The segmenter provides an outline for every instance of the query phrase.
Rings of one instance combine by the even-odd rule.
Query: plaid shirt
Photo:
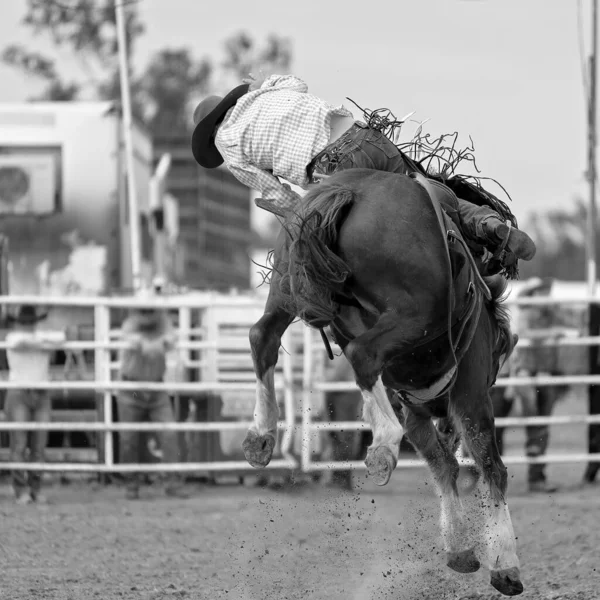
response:
[[[260,191],[264,198],[281,207],[293,207],[300,197],[287,185],[280,182],[276,177],[281,177],[294,184],[304,188],[309,184],[306,168],[313,158],[330,143],[330,121],[333,114],[352,117],[352,113],[342,106],[336,108],[313,95],[307,93],[307,85],[297,77],[273,75],[264,81],[261,87],[242,96],[228,112],[215,137],[215,143],[229,170],[244,184]]]

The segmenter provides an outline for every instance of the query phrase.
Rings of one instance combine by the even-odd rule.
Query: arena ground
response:
[[[123,600],[132,599],[325,600],[488,600],[502,598],[488,584],[487,572],[459,576],[445,567],[438,525],[439,508],[435,491],[424,469],[396,471],[389,486],[377,489],[359,472],[355,493],[335,492],[313,483],[281,491],[255,488],[250,477],[245,485],[189,486],[194,496],[188,500],[166,499],[158,488],[147,487],[138,502],[125,502],[122,489],[113,486],[97,489],[81,483],[47,488],[50,505],[15,507],[8,486],[0,489],[0,554],[2,566],[0,598],[10,600]],[[597,600],[600,596],[600,486],[579,489],[583,465],[551,465],[548,476],[565,488],[552,496],[529,496],[526,490],[524,467],[510,467],[509,501],[518,542],[525,588],[523,600]],[[552,428],[551,452],[585,452],[585,435],[582,427]],[[523,440],[522,430],[511,431],[507,439],[510,454],[521,451]],[[581,412],[584,404],[571,399],[560,404],[557,414]]]

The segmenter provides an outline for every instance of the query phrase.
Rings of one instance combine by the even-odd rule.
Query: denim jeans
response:
[[[163,392],[131,392],[126,391],[118,393],[117,400],[119,422],[141,422],[170,423],[175,421],[175,415],[168,395]],[[119,435],[120,445],[120,461],[125,464],[130,463],[139,463],[141,459],[141,436],[139,432],[131,431],[120,431]],[[174,463],[179,461],[180,457],[177,434],[174,430],[157,432],[163,454],[163,460],[167,463]],[[139,485],[139,475],[135,473],[126,473],[125,478],[129,489],[137,489]],[[165,478],[169,486],[177,485],[181,478],[174,474],[169,474]]]
[[[51,399],[49,393],[43,390],[12,389],[7,392],[5,403],[5,412],[8,421],[17,422],[35,422],[46,423],[51,420]],[[10,461],[15,462],[26,462],[26,453],[29,448],[29,462],[43,462],[48,436],[48,431],[12,431],[10,435]],[[41,485],[41,476],[40,472],[14,470],[12,474],[12,483],[15,494],[18,498],[29,490],[34,497],[39,493]]]
[[[542,386],[537,388],[531,387],[520,388],[518,394],[521,402],[523,417],[551,416],[557,397],[556,390],[550,387]],[[549,425],[537,425],[525,427],[526,438],[525,447],[527,456],[536,457],[542,456],[546,453],[549,441]],[[496,418],[508,416],[515,400],[506,396],[506,388],[493,387],[491,391],[491,396],[494,409],[494,414]],[[545,464],[530,464],[528,468],[528,483],[546,481]],[[499,451],[503,454],[505,428],[497,428],[496,433],[496,439]],[[526,372],[524,376],[530,376]]]
[[[555,388],[544,386],[534,388],[521,388],[520,392],[523,416],[525,417],[542,416],[551,416],[556,402],[557,394]],[[534,457],[543,456],[546,452],[549,440],[549,425],[526,426],[526,442],[525,447],[527,456]],[[546,481],[545,464],[531,464],[528,469],[528,476],[529,482]]]
[[[405,157],[398,149],[382,132],[369,128],[365,125],[357,122],[337,140],[328,146],[311,161],[307,168],[307,174],[311,180],[320,175],[329,175],[342,170],[353,168],[366,168],[395,173],[407,174],[416,169],[409,165]],[[486,246],[496,246],[501,241],[489,236],[484,228],[485,221],[490,218],[500,218],[498,214],[489,207],[476,205],[459,198],[456,209],[462,232],[474,241]]]

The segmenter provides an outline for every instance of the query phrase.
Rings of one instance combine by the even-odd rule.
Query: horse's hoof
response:
[[[509,569],[495,570],[491,570],[491,585],[501,593],[508,596],[513,596],[521,594],[524,589],[523,585],[520,579],[520,573],[518,568],[514,567]]]
[[[478,571],[481,565],[474,552],[474,548],[458,552],[447,552],[447,566],[453,570],[460,573],[473,573]]]
[[[275,439],[270,433],[262,436],[253,431],[249,431],[243,441],[242,446],[246,460],[253,468],[263,468],[267,466],[271,460],[275,444]]]
[[[368,474],[375,484],[381,486],[386,485],[390,480],[392,473],[396,466],[396,461],[390,449],[384,446],[379,446],[373,449],[369,449],[365,461],[368,470]]]

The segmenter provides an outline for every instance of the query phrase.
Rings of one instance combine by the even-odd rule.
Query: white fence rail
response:
[[[121,391],[165,391],[171,394],[196,394],[204,392],[238,393],[253,396],[256,386],[248,372],[228,371],[250,361],[250,350],[246,331],[262,312],[263,298],[229,297],[213,294],[197,294],[180,297],[165,297],[158,300],[141,300],[129,298],[48,297],[26,296],[0,297],[0,303],[12,305],[27,304],[42,304],[46,306],[85,306],[94,312],[94,339],[90,341],[67,341],[62,347],[65,351],[94,351],[94,380],[33,382],[0,381],[0,389],[39,389],[69,391],[79,390],[96,392],[102,396],[102,422],[70,422],[30,423],[0,422],[0,432],[45,430],[50,431],[85,431],[103,434],[103,452],[99,463],[28,463],[0,462],[0,469],[29,469],[53,471],[112,472],[148,471],[237,471],[250,469],[245,461],[190,462],[166,464],[115,464],[112,432],[126,431],[225,432],[246,430],[251,421],[186,423],[115,423],[112,414],[112,394]],[[364,422],[314,422],[315,404],[322,404],[323,393],[334,391],[357,391],[354,382],[325,382],[320,379],[318,366],[325,362],[322,345],[314,331],[300,326],[302,359],[299,376],[294,373],[300,358],[293,336],[293,326],[284,337],[275,384],[282,401],[285,417],[277,426],[282,433],[280,450],[282,458],[271,461],[270,469],[301,469],[308,472],[330,469],[364,469],[363,462],[329,462],[313,460],[313,444],[317,436],[324,431],[369,430]],[[183,353],[186,366],[198,370],[201,381],[157,383],[116,381],[111,378],[116,365],[109,355],[125,347],[125,343],[112,339],[110,310],[134,307],[150,307],[177,311],[179,318],[179,351]],[[498,379],[497,386],[600,385],[600,375],[575,375],[571,376],[502,377]],[[495,419],[498,427],[514,427],[539,425],[600,424],[600,415],[567,415],[563,416]],[[537,458],[522,456],[505,457],[506,464],[515,464],[600,461],[600,454],[578,454],[547,455]],[[600,336],[569,336],[558,340],[535,341],[522,339],[519,346],[585,346],[600,344]],[[536,298],[509,300],[512,305],[600,304],[600,298],[577,298],[568,299]],[[220,333],[221,324],[225,330],[232,325],[244,330],[245,338]],[[420,459],[400,461],[398,467],[415,467],[424,465]],[[301,440],[299,461],[292,450],[294,437],[299,435]],[[192,311],[200,314],[200,327],[192,327]],[[243,353],[243,357],[220,355],[226,351]],[[202,354],[201,360],[192,360],[191,351]],[[222,381],[231,376],[237,381]],[[0,350],[8,346],[1,341]],[[300,408],[301,422],[296,420]]]

